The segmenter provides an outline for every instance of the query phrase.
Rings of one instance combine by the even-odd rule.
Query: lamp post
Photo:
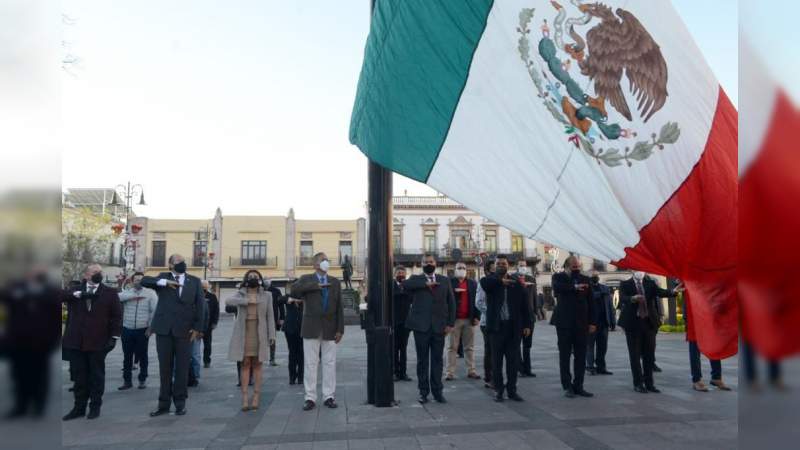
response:
[[[120,207],[124,207],[125,221],[125,241],[124,248],[125,266],[123,269],[123,274],[127,278],[129,264],[131,265],[135,264],[137,242],[131,238],[132,233],[130,220],[133,204],[133,198],[138,196],[139,200],[137,205],[142,206],[146,205],[144,197],[142,184],[132,184],[129,180],[126,185],[119,184],[115,187],[113,196],[109,206]],[[131,249],[133,252],[133,261],[131,262],[129,256]],[[124,198],[124,203],[119,199]]]
[[[207,274],[209,267],[209,259],[213,259],[214,255],[214,252],[209,252],[209,244],[212,239],[215,241],[217,240],[216,228],[213,232],[213,236],[211,236],[211,230],[208,224],[204,228],[200,228],[197,232],[204,236],[205,247],[204,251],[202,255],[194,255],[195,257],[202,256],[203,260],[202,262],[204,271],[203,274],[203,279],[207,279]]]

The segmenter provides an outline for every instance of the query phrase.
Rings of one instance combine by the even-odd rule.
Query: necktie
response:
[[[637,310],[637,316],[640,318],[644,318],[648,317],[648,313],[647,309],[646,298],[644,298],[639,302]],[[643,288],[640,281],[636,281],[637,294],[644,296]]]
[[[327,312],[329,296],[328,288],[326,288],[328,287],[322,288],[322,302],[323,312]],[[319,280],[321,284],[327,284],[327,277],[324,277]]]
[[[91,312],[92,306],[92,299],[91,297],[86,299],[86,306],[88,311]],[[87,290],[87,291],[92,297],[95,293],[97,288],[92,286],[89,286]]]

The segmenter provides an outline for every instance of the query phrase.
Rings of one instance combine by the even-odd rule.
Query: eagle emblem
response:
[[[620,7],[615,10],[602,3],[585,3],[580,0],[570,0],[571,9],[553,0],[550,4],[555,15],[550,22],[544,17],[540,25],[541,35],[536,44],[535,56],[531,56],[530,25],[535,13],[533,7],[520,10],[517,31],[520,35],[517,48],[544,105],[555,119],[564,126],[567,141],[608,167],[632,166],[634,161],[642,161],[650,157],[655,149],[663,150],[666,145],[676,143],[681,133],[677,122],[666,122],[660,129],[660,133],[652,133],[649,140],[631,141],[638,137],[637,128],[655,119],[668,100],[668,66],[656,41],[633,13]]]

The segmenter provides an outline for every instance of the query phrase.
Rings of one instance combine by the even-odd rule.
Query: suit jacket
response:
[[[536,281],[534,277],[530,275],[524,275],[525,282],[533,283],[533,285],[524,287],[526,294],[526,299],[528,306],[529,311],[531,318],[532,324],[536,324],[535,323],[538,318],[537,315],[538,309],[537,294],[537,290]]]
[[[582,274],[578,275],[577,284],[588,284],[588,288],[582,292],[577,291],[574,287],[576,283],[572,278],[571,273],[561,272],[552,275],[552,289],[557,301],[550,323],[559,328],[570,328],[581,329],[588,333],[588,325],[596,325],[596,315],[590,279]]]
[[[616,316],[611,297],[610,290],[606,285],[598,283],[598,284],[592,286],[592,291],[596,316],[595,323],[599,325],[604,319],[607,327],[611,328],[616,326]]]
[[[257,315],[257,322],[256,327],[258,343],[258,361],[267,361],[269,354],[269,341],[276,339],[275,321],[272,315],[272,309],[273,298],[270,292],[259,288],[256,295]],[[237,307],[239,311],[236,317],[229,345],[228,360],[233,361],[243,361],[246,342],[247,312],[249,299],[246,288],[242,288],[226,300],[226,304]]]
[[[286,312],[285,321],[282,328],[285,334],[298,336],[301,334],[303,309],[301,304],[294,303],[290,304],[288,303],[289,295],[282,295],[279,301]]]
[[[122,306],[116,290],[101,283],[94,296],[91,296],[91,311],[87,308],[86,301],[89,296],[86,292],[86,282],[83,281],[79,290],[83,293],[81,298],[76,298],[73,294],[75,290],[66,290],[61,298],[69,305],[70,315],[69,324],[65,331],[62,343],[64,348],[83,351],[99,351],[105,349],[112,337],[120,337],[122,332]]]
[[[323,311],[323,297],[316,273],[312,273],[300,277],[292,286],[290,296],[303,300],[303,312],[301,330],[302,338],[315,339],[321,336],[323,340],[334,340],[336,333],[343,334],[344,330],[343,303],[341,297],[341,282],[331,275],[327,275],[328,283],[328,306],[327,311]]]
[[[468,309],[469,313],[468,318],[471,322],[474,319],[480,319],[481,313],[475,305],[475,301],[477,289],[477,281],[466,277],[468,304],[470,305]],[[454,296],[456,304],[456,312],[459,309],[462,295],[455,293],[455,289],[460,285],[460,280],[455,277],[451,279],[451,286],[454,291]]]
[[[421,274],[412,276],[403,282],[403,288],[411,297],[411,303],[408,316],[405,323],[407,328],[414,331],[425,332],[432,331],[437,334],[443,334],[446,326],[454,327],[456,311],[455,299],[449,279],[441,275],[435,275],[435,281],[439,284],[432,289],[428,288],[427,283],[428,278]]]
[[[403,288],[401,284],[394,280],[392,285],[393,287],[393,323],[395,327],[404,327],[410,309],[411,301],[411,297]]]
[[[266,290],[272,294],[273,302],[273,314],[275,325],[275,330],[281,330],[281,326],[279,325],[279,321],[285,321],[286,316],[285,305],[278,301],[282,296],[282,295],[279,289],[273,286],[271,286]]]
[[[158,303],[154,317],[151,323],[152,332],[159,335],[170,335],[184,337],[189,335],[190,329],[201,333],[205,328],[205,298],[200,279],[188,274],[184,274],[184,284],[179,298],[177,288],[163,287],[156,285],[160,279],[175,280],[171,272],[164,272],[155,277],[145,276],[142,280],[142,286],[156,290],[158,297]]]
[[[621,311],[618,323],[626,332],[638,330],[642,323],[637,316],[638,304],[632,301],[632,297],[637,295],[637,291],[635,281],[632,277],[620,284],[620,302],[619,306]],[[669,297],[675,297],[677,294],[661,288],[650,277],[645,277],[642,282],[648,314],[647,321],[643,322],[649,328],[654,331],[660,327],[661,321],[656,303],[660,298]]]
[[[502,282],[500,277],[496,274],[490,274],[480,280],[481,286],[486,294],[486,330],[491,333],[500,332],[502,304],[505,296],[507,301],[509,310],[509,316],[516,334],[520,336],[525,328],[532,328],[531,314],[528,307],[527,292],[516,276],[512,276],[514,282],[506,286]]]
[[[220,306],[219,301],[216,295],[209,291],[210,292],[205,293],[205,297],[207,301],[208,319],[208,329],[214,327],[218,324],[220,311]]]

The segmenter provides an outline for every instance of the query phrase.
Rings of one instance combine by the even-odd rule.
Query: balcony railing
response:
[[[313,256],[298,256],[297,259],[297,266],[302,267],[313,267],[314,263],[314,259]]]
[[[444,247],[438,250],[430,251],[423,249],[393,249],[393,257],[398,262],[415,262],[420,261],[425,253],[432,253],[439,260],[446,262],[454,262],[458,260],[469,262],[474,260],[476,256],[485,253],[492,259],[499,254],[505,254],[513,261],[521,259],[534,260],[538,263],[540,257],[536,249],[527,249],[523,251],[512,251],[508,249],[502,249],[489,251],[478,248],[471,248],[457,249],[449,247]]]
[[[272,257],[254,258],[237,258],[229,257],[229,267],[252,267],[273,268],[278,266],[278,259],[277,255]]]
[[[163,267],[167,267],[167,258],[158,258],[156,259],[152,257],[148,256],[146,258],[146,267],[154,267],[158,268]]]

